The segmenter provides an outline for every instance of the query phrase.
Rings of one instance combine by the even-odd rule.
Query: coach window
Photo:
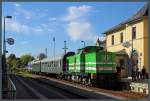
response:
[[[59,61],[57,61],[57,67],[59,67]]]
[[[48,67],[50,67],[50,62],[48,62]]]
[[[57,61],[55,61],[55,67],[57,67]]]
[[[61,66],[61,59],[60,61],[60,68]]]
[[[57,67],[57,61],[55,61],[55,67]]]
[[[56,67],[58,67],[58,61],[56,61]]]
[[[57,61],[55,61],[55,67],[57,67]]]

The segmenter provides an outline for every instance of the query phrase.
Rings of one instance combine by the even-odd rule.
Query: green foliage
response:
[[[40,59],[38,60],[41,60],[47,57],[44,53],[40,53],[37,57]]]
[[[23,67],[27,66],[28,62],[32,61],[33,59],[34,61],[34,57],[30,55],[26,54],[28,55],[22,55],[20,58],[21,62],[23,66]]]
[[[14,68],[15,64],[16,58],[15,54],[10,54],[10,56],[8,57],[6,62],[8,67],[11,69],[14,69],[15,67]]]
[[[9,69],[14,70],[17,68],[23,68],[27,66],[28,62],[32,61],[34,58],[33,56],[26,54],[28,55],[24,55],[19,58],[16,58],[15,54],[10,54],[10,55],[7,59],[7,67],[8,65]]]

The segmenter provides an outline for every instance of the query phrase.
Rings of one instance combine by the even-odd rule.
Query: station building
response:
[[[116,61],[119,66],[121,69],[122,75],[123,77],[127,77],[131,76],[132,67],[136,65],[141,71],[143,67],[143,65],[146,70],[147,74],[148,72],[148,4],[145,4],[143,7],[132,16],[128,19],[104,32],[103,34],[105,34],[106,38],[106,49],[107,51],[116,52],[117,56],[117,57]]]

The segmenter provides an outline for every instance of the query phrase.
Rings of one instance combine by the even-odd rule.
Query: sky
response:
[[[91,45],[95,45],[97,38],[101,40],[106,39],[102,33],[114,26],[127,19],[137,12],[146,2],[3,2],[2,7],[2,16],[12,15],[12,19],[6,19],[6,38],[11,38],[15,39],[15,43],[11,46],[7,44],[6,47],[8,51],[7,56],[12,53],[19,57],[25,54],[29,54],[36,57],[40,53],[45,53],[45,49],[47,48],[48,57],[52,57],[54,50],[54,44],[53,37],[55,37],[55,55],[61,54],[65,51],[62,49],[64,46],[64,41],[67,41],[67,45],[68,51],[75,51],[79,48],[83,47],[84,44],[80,41],[84,41],[86,46]]]

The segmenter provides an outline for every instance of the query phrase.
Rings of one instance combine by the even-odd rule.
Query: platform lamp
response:
[[[81,41],[84,45],[85,48],[85,41]]]
[[[3,29],[4,27],[3,32],[3,49],[2,62],[2,88],[4,89],[8,87],[8,83],[7,72],[6,57],[6,51],[7,53],[6,49],[6,45],[5,32],[6,32],[5,29],[6,26],[5,25],[6,21],[5,23],[6,19],[10,19],[13,17],[11,16],[4,16],[4,24],[2,25],[4,25]]]

